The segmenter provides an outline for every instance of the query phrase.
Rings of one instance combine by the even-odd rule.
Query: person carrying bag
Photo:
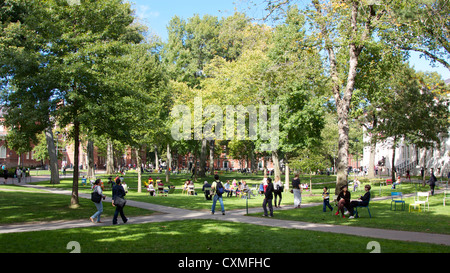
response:
[[[125,201],[124,197],[126,194],[124,189],[121,184],[121,180],[117,177],[115,181],[117,183],[115,184],[112,190],[112,205],[116,208],[113,219],[113,225],[116,225],[119,213],[122,219],[123,223],[125,223],[129,220],[125,215],[123,210],[126,204],[126,199]]]

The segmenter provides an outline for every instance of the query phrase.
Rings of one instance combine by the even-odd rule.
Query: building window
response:
[[[7,154],[7,148],[4,146],[0,146],[0,158],[5,159]]]

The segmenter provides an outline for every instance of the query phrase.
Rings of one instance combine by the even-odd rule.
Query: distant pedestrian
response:
[[[273,217],[273,208],[272,204],[274,188],[272,181],[272,180],[269,176],[267,179],[267,187],[265,193],[264,192],[265,196],[263,203],[264,214],[263,216],[265,217],[270,216],[268,217]],[[270,214],[268,214],[267,207],[268,204]]]
[[[20,168],[21,167],[17,167],[15,173],[19,184],[20,183],[21,183],[22,172]]]
[[[434,194],[435,187],[437,180],[437,179],[434,174],[434,169],[431,169],[431,175],[429,181],[429,183],[432,197]]]
[[[299,174],[295,174],[295,176],[292,182],[293,191],[294,197],[294,208],[300,208],[302,199],[301,196],[301,190],[300,183]]]
[[[93,195],[97,195],[97,199],[98,197],[100,199],[95,200],[94,203],[97,209],[97,212],[93,215],[90,218],[91,222],[95,223],[101,223],[101,215],[103,211],[103,207],[102,198],[103,200],[107,197],[104,195],[103,196],[103,191],[101,185],[101,181],[102,180],[98,179],[94,182]],[[100,202],[95,202],[98,201]]]
[[[225,216],[225,210],[223,202],[222,194],[225,192],[224,189],[224,188],[220,180],[219,181],[219,176],[216,174],[214,177],[215,181],[213,182],[211,186],[211,190],[215,193],[211,210],[211,214],[214,214],[215,212],[216,202],[219,200],[221,207],[223,216],[224,214]]]
[[[119,213],[122,219],[123,223],[127,223],[129,219],[125,217],[123,210],[126,203],[126,199],[125,201],[124,197],[126,194],[124,189],[121,184],[121,180],[119,179],[115,179],[116,185],[113,186],[112,192],[112,205],[116,208],[113,219],[113,225],[117,224],[117,221]]]
[[[2,166],[4,179],[4,184],[7,184],[8,175],[8,171],[5,165]]]

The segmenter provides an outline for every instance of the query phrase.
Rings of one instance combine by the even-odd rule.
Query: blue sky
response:
[[[167,32],[166,27],[173,16],[177,15],[182,18],[186,19],[196,14],[202,16],[205,14],[215,15],[220,17],[232,15],[236,7],[240,11],[246,8],[248,5],[245,0],[160,0],[127,0],[132,4],[140,21],[149,27],[149,32],[153,33],[161,37],[164,42],[167,38]],[[430,66],[429,61],[419,58],[419,54],[413,53],[410,62],[413,67],[418,71],[437,71],[444,79],[450,79],[450,71],[441,65],[434,67]],[[257,16],[257,14],[251,14],[251,16]],[[261,5],[258,9],[262,9]],[[251,11],[256,13],[259,11]]]

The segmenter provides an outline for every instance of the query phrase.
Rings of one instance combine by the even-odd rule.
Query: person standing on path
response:
[[[115,181],[117,183],[115,184],[112,190],[112,206],[116,208],[113,219],[113,225],[116,225],[119,213],[122,219],[123,223],[126,223],[129,219],[125,217],[123,210],[126,201],[124,200],[124,196],[126,195],[125,191],[121,184],[121,180],[117,177]]]
[[[279,208],[282,200],[282,196],[283,186],[281,180],[279,176],[278,175],[275,179],[274,184],[274,204],[275,208]],[[278,204],[277,206],[277,197],[279,197]]]
[[[224,192],[224,188],[220,180],[218,175],[215,175],[214,177],[215,181],[212,183],[211,187],[211,191],[215,193],[211,210],[211,214],[214,214],[217,200],[219,200],[221,207],[222,211],[222,215],[225,215],[225,211],[223,201],[222,195]]]
[[[267,179],[267,185],[268,183],[265,193],[264,192],[265,196],[263,203],[264,214],[263,216],[265,217],[270,216],[268,217],[273,217],[273,208],[272,204],[274,188],[272,181],[272,180],[269,176]],[[268,205],[270,213],[268,216],[267,206]]]
[[[101,200],[102,199],[104,200],[106,197],[103,193],[102,189],[100,185],[101,183],[101,179],[97,179],[94,184],[93,192],[97,192],[97,194],[101,196],[100,202],[98,203],[94,203],[97,209],[97,212],[93,215],[90,218],[91,222],[94,223],[96,218],[96,223],[102,223],[100,218],[103,211],[103,204]]]
[[[434,197],[434,192],[437,179],[434,174],[434,169],[431,169],[431,175],[429,181],[430,189],[432,197],[433,195]]]
[[[294,198],[294,208],[300,208],[301,204],[301,191],[300,184],[299,173],[295,174],[294,181],[293,179],[292,183]]]

